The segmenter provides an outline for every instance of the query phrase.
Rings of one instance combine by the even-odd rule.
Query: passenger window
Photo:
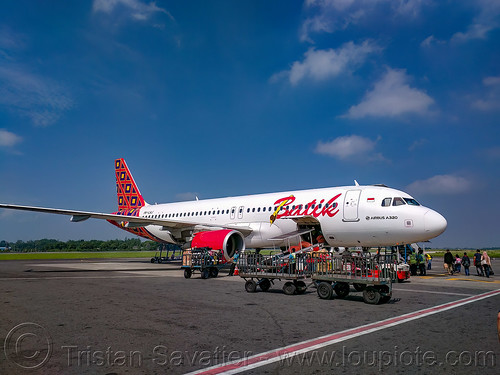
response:
[[[393,206],[396,206],[405,205],[405,201],[401,198],[399,197],[395,197],[397,198],[394,198],[393,202]]]
[[[391,204],[392,198],[385,198],[384,200],[383,198],[382,205],[383,207],[390,206]]]

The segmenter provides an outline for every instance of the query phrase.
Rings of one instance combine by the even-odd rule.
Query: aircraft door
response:
[[[344,216],[343,221],[351,222],[355,222],[359,221],[358,213],[359,197],[360,199],[361,190],[350,190],[346,192],[344,200],[344,205],[343,214]]]
[[[231,208],[230,215],[230,219],[233,220],[235,219],[235,216],[237,207],[235,206]]]
[[[238,219],[242,219],[243,217],[244,206],[240,206],[238,210]]]

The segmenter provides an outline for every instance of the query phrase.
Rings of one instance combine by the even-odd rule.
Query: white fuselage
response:
[[[425,241],[438,236],[446,229],[447,223],[443,216],[428,208],[420,205],[408,194],[395,189],[379,186],[349,186],[254,195],[144,206],[140,211],[139,217],[173,220],[180,222],[196,222],[200,231],[204,224],[211,227],[240,226],[254,230],[244,239],[247,248],[259,248],[284,245],[270,239],[297,230],[300,225],[319,227],[328,245],[333,246],[387,246]],[[174,243],[182,236],[182,228],[178,232],[155,225],[148,225],[146,229],[161,240]],[[271,224],[269,219],[282,202],[286,202],[279,212],[276,220]]]

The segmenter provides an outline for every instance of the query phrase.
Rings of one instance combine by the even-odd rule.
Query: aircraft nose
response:
[[[447,226],[447,221],[442,215],[435,211],[429,209],[424,215],[424,227],[426,232],[434,237],[438,236],[446,230]]]

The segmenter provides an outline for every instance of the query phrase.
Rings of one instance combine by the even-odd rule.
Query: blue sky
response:
[[[362,184],[382,183],[409,192],[423,204],[437,210],[448,219],[448,230],[430,246],[469,247],[500,246],[498,221],[500,174],[500,3],[494,0],[466,1],[387,0],[231,1],[165,1],[115,0],[34,2],[21,0],[2,2],[0,9],[0,202],[105,212],[116,211],[114,158],[124,157],[148,203],[249,194],[285,190],[351,185],[355,179]],[[66,216],[0,211],[0,238],[10,241],[46,238],[67,239],[111,239],[131,236],[100,220],[71,224]]]

